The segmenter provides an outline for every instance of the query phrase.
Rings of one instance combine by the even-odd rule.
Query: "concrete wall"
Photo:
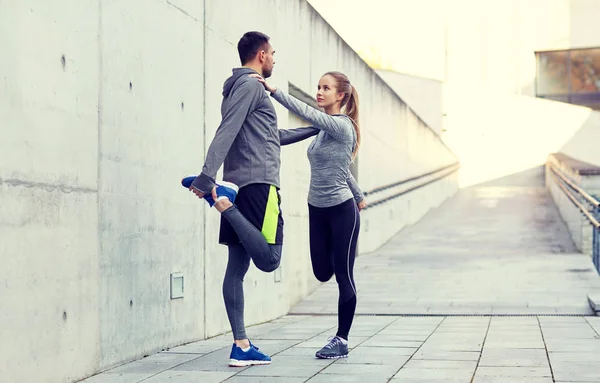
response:
[[[582,252],[584,251],[584,241],[586,237],[586,229],[589,229],[590,235],[592,232],[592,228],[581,212],[571,201],[552,177],[548,165],[546,165],[546,185],[560,213],[562,219],[565,223],[578,250]]]
[[[181,176],[200,171],[206,146],[218,126],[222,84],[232,68],[239,65],[235,45],[245,30],[261,30],[272,36],[278,59],[272,82],[284,89],[289,82],[312,94],[320,75],[329,69],[345,71],[361,94],[361,119],[364,141],[358,161],[358,180],[365,190],[444,166],[457,160],[436,135],[343,41],[305,1],[223,1],[159,0],[118,2],[113,0],[63,1],[60,6],[34,0],[27,2],[0,3],[0,47],[6,55],[0,62],[0,200],[0,258],[4,262],[0,272],[0,340],[0,382],[69,382],[160,349],[222,333],[228,328],[220,291],[226,260],[225,247],[217,245],[218,215],[179,186]],[[281,315],[317,286],[309,264],[306,197],[309,173],[305,152],[308,142],[282,149],[282,202],[286,224],[286,242],[281,269],[268,275],[252,268],[246,279],[246,324],[258,323]],[[374,249],[405,224],[413,222],[456,190],[456,180],[448,178],[387,205],[372,208],[363,214],[366,228],[361,237],[361,251]],[[172,272],[184,272],[185,298],[170,300],[169,277]],[[277,105],[280,128],[296,127],[302,122]],[[402,219],[381,229],[391,215]]]
[[[367,199],[373,201],[391,197],[405,191],[434,180],[438,180],[408,193],[392,199],[385,203],[365,210],[361,213],[361,229],[359,245],[359,252],[364,253],[375,251],[380,245],[388,240],[401,229],[418,221],[428,212],[439,205],[456,192],[459,176],[458,172],[450,169],[381,192],[369,195]],[[451,173],[442,179],[437,179],[447,173]]]
[[[0,46],[5,53],[0,61],[0,188],[0,298],[0,340],[0,382],[66,381],[87,374],[98,367],[99,349],[100,306],[98,218],[98,104],[99,82],[98,24],[99,14],[98,1],[64,1],[64,7],[57,7],[49,2],[1,2],[0,7]],[[61,62],[61,55],[65,55],[65,67]]]
[[[443,132],[443,108],[442,104],[443,98],[443,83],[438,80],[414,76],[388,70],[377,70],[377,72],[392,88],[413,110],[430,127],[439,135]]]
[[[198,204],[188,198],[177,184],[184,168],[203,155],[203,82],[203,25],[166,2],[65,1],[60,7],[44,2],[0,4],[1,45],[10,58],[0,64],[3,97],[0,104],[3,127],[0,133],[0,198],[0,228],[2,268],[2,304],[0,364],[1,381],[70,381],[152,350],[204,337],[203,221]],[[169,272],[187,270],[185,300],[169,300]],[[203,8],[188,9],[202,21]],[[168,35],[156,26],[170,29]]]
[[[585,162],[595,165],[600,166],[600,111],[590,111],[588,116],[581,126],[565,143],[560,149],[561,152],[579,160]]]
[[[598,33],[597,21],[600,16],[600,7],[597,1],[593,0],[569,0],[570,34],[570,47],[586,48],[600,45],[600,36]]]
[[[100,1],[99,36],[100,84],[98,148],[99,269],[99,284],[100,344],[98,365],[100,369],[117,364],[125,358],[141,357],[149,351],[203,337],[205,329],[205,267],[203,206],[188,196],[178,182],[202,156],[204,150],[202,124],[204,112],[204,46],[203,8],[191,2],[171,1]],[[170,299],[170,274],[174,272],[184,272],[185,299]]]

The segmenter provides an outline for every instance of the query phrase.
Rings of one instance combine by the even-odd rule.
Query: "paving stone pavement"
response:
[[[357,313],[371,314],[591,314],[586,295],[599,286],[600,280],[590,258],[578,253],[562,220],[546,188],[539,185],[514,186],[509,184],[477,187],[462,190],[440,207],[431,211],[418,223],[403,230],[375,252],[358,256],[355,267],[355,276],[358,293]],[[337,313],[337,300],[330,298],[337,293],[337,284],[332,280],[322,286],[290,311],[296,314]]]
[[[231,343],[230,333],[174,348],[113,369],[85,380],[86,383],[180,382],[285,382],[398,382],[497,383],[600,382],[600,317],[593,316],[586,299],[587,292],[600,288],[600,280],[588,257],[577,252],[549,196],[538,177],[523,183],[506,180],[463,190],[414,226],[405,229],[376,252],[358,257],[355,271],[359,297],[357,313],[350,336],[349,358],[335,361],[315,359],[314,354],[335,333],[337,292],[335,283],[325,283],[309,297],[294,307],[289,315],[248,329],[249,338],[273,358],[272,365],[230,369],[227,364]]]
[[[528,316],[524,317],[474,316],[421,317],[383,316],[356,316],[350,340],[351,351],[348,358],[335,361],[315,359],[314,354],[336,330],[336,316],[315,316],[289,315],[268,323],[248,328],[249,335],[257,345],[273,356],[272,365],[241,368],[227,367],[231,339],[229,334],[203,341],[174,348],[122,366],[85,380],[86,383],[172,382],[176,383],[199,382],[365,382],[440,382],[461,383],[508,382],[512,383],[589,382],[600,382],[600,335],[600,317],[584,316]]]

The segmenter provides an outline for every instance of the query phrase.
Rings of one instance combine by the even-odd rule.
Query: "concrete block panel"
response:
[[[156,197],[150,198],[103,192],[100,204],[100,297],[100,338],[101,368],[110,367],[125,359],[134,359],[163,348],[203,338],[204,334],[203,326],[204,278],[202,220],[195,219],[195,215],[200,209],[195,210],[186,202]],[[180,272],[184,275],[184,293],[181,299],[170,299],[170,274]]]
[[[206,11],[206,27],[222,38],[235,46],[243,34],[248,31],[260,31],[275,39],[279,24],[285,25],[285,20],[281,17],[282,11],[286,6],[283,2],[275,0],[250,0],[242,2],[234,0],[205,0]]]
[[[0,179],[25,180],[42,183],[96,189],[97,185],[97,142],[98,108],[97,104],[98,88],[98,0],[73,1],[67,0],[59,7],[44,1],[20,2],[0,5],[0,45],[5,53],[0,64],[0,116],[2,127],[0,131]]]
[[[103,2],[101,46],[102,61],[100,155],[100,255],[101,277],[100,302],[101,307],[100,346],[102,358],[99,368],[107,368],[128,359],[133,359],[169,346],[204,338],[204,302],[203,245],[204,209],[202,204],[179,184],[183,176],[200,172],[204,148],[204,41],[201,9],[190,4],[159,1]],[[182,271],[184,278],[184,297],[179,299],[170,299],[170,275]]]
[[[203,156],[204,80],[203,49],[203,27],[199,22],[162,1],[157,1],[149,4],[140,2],[113,2],[103,7],[102,59],[103,63],[101,108],[102,124],[101,132],[102,190],[107,192],[166,197],[172,195],[182,176],[200,171],[200,160]],[[168,34],[163,33],[165,28],[169,30]],[[198,167],[190,168],[196,162]]]
[[[17,382],[44,381],[72,381],[86,376],[97,367],[99,357],[98,342],[99,311],[98,296],[99,272],[98,266],[97,217],[97,194],[88,190],[65,190],[40,187],[36,185],[11,185],[0,182],[0,256],[3,265],[0,269],[0,278],[2,282],[2,309],[0,313],[0,336],[5,346],[0,349],[0,368],[3,382]]]

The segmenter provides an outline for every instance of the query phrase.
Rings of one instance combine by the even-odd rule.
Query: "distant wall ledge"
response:
[[[560,152],[556,153],[549,154],[548,161],[554,163],[564,170],[566,170],[573,174],[581,176],[585,176],[600,175],[600,166],[595,165],[584,162],[576,159],[563,153]]]

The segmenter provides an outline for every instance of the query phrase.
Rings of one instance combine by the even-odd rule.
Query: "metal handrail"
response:
[[[442,179],[454,173],[459,170],[460,166],[458,166],[453,169],[433,179],[427,181],[420,184],[401,191],[391,196],[378,200],[369,203],[365,209],[368,209],[379,205],[413,191],[428,185],[432,183]],[[431,174],[436,173],[437,172],[431,172]]]
[[[550,166],[551,171],[557,175],[560,179],[566,183],[579,194],[591,204],[596,208],[600,207],[600,202],[591,196],[565,176],[557,169],[555,165],[551,163]]]
[[[420,179],[433,174],[438,173],[445,170],[455,166],[459,166],[460,165],[459,161],[454,163],[423,174],[416,176],[411,177],[386,185],[377,187],[369,191],[364,192],[365,196],[380,192],[406,183]]]
[[[592,233],[592,250],[591,255],[592,261],[598,273],[600,274],[600,205],[598,201],[569,179],[551,163],[549,165],[549,174],[554,180],[556,184],[568,198],[581,212],[593,226]],[[594,212],[590,212],[584,203],[588,203],[594,206],[593,208]],[[579,200],[571,190],[572,190],[585,199],[585,202]]]
[[[600,229],[600,223],[586,208],[582,203],[577,200],[569,190],[565,187],[561,181],[562,177],[554,170],[552,165],[550,166],[551,174],[555,180],[557,185],[562,189],[566,196],[570,199],[573,204],[578,207],[581,212],[585,215],[592,225],[599,229]],[[571,181],[565,181],[569,186],[574,185]],[[579,191],[583,191],[581,188],[577,187],[573,190]],[[593,201],[597,201],[590,196]],[[579,193],[583,196],[585,194]]]

